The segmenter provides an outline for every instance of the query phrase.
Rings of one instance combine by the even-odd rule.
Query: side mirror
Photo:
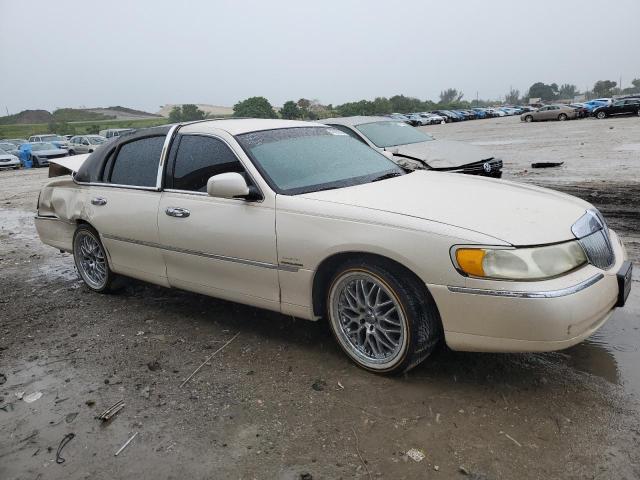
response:
[[[241,174],[233,172],[229,172],[210,177],[207,183],[207,192],[209,196],[229,199],[240,198],[250,201],[254,201],[261,198],[259,193],[255,187],[247,185],[246,181]]]

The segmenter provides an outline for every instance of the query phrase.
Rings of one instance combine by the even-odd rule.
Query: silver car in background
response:
[[[551,120],[556,120],[563,121],[577,118],[578,114],[576,108],[570,106],[559,104],[547,105],[540,108],[536,111],[528,112],[523,113],[520,118],[523,121],[527,122]]]
[[[81,135],[72,137],[69,141],[69,146],[68,150],[70,155],[80,154],[91,153],[107,141],[107,138],[99,135]]]

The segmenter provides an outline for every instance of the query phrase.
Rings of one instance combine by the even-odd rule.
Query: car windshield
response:
[[[102,144],[104,143],[106,139],[102,137],[98,136],[94,137],[87,137],[88,141],[92,144],[97,145]]]
[[[54,145],[55,144],[47,143],[36,143],[31,145],[31,150],[34,151],[55,150],[59,148]]]
[[[394,163],[378,152],[337,129],[328,127],[301,127],[260,131],[237,135],[237,139],[274,190],[279,193],[293,195],[315,191],[346,187],[371,182],[387,175],[392,176],[401,175],[405,172]]]
[[[355,128],[359,131],[378,147],[382,148],[401,145],[424,142],[433,140],[433,137],[413,127],[401,122],[385,121],[376,122],[357,125]]]

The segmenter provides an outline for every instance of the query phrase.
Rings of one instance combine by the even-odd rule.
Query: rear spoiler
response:
[[[70,175],[74,172],[77,172],[89,156],[89,154],[83,154],[81,155],[69,156],[49,160],[49,169],[48,176],[51,178],[66,175]]]

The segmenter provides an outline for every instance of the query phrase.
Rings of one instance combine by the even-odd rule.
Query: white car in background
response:
[[[18,157],[6,151],[0,147],[0,169],[6,169],[10,168],[17,169],[21,167],[21,163]]]
[[[107,138],[99,135],[78,135],[80,136],[75,136],[69,139],[69,146],[68,150],[70,155],[90,153],[94,151],[107,141]]]
[[[121,137],[90,154],[73,175],[52,178],[42,187],[37,206],[36,229],[43,242],[71,254],[85,286],[96,292],[110,291],[119,276],[133,277],[167,287],[175,287],[311,320],[326,317],[339,346],[358,366],[377,373],[400,373],[420,363],[443,341],[454,350],[510,352],[559,350],[581,342],[604,324],[615,307],[624,305],[631,285],[631,268],[622,243],[593,206],[579,199],[537,187],[477,177],[425,171],[406,172],[382,154],[336,128],[318,123],[260,119],[229,119],[151,128]],[[78,156],[55,162],[70,165]]]

